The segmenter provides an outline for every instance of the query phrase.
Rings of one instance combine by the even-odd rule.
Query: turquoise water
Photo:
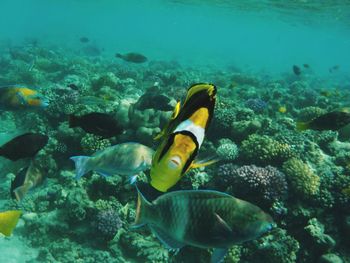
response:
[[[209,262],[216,248],[227,249],[224,263],[301,263],[350,262],[350,123],[350,1],[291,1],[160,1],[74,0],[70,1],[24,0],[2,0],[0,6],[0,145],[4,145],[20,135],[30,132],[47,136],[48,143],[17,161],[5,156],[10,150],[19,156],[26,149],[36,148],[30,139],[8,150],[0,149],[0,262],[114,262],[118,263]],[[169,251],[168,244],[148,228],[132,229],[137,213],[137,191],[128,182],[136,174],[141,191],[150,202],[160,196],[167,197],[154,178],[165,176],[165,183],[171,190],[216,190],[246,201],[270,215],[275,223],[272,231],[270,222],[257,231],[259,223],[243,226],[257,215],[249,213],[242,221],[220,213],[198,214],[207,207],[194,207],[188,199],[181,204],[189,210],[180,215],[176,213],[169,217],[180,222],[182,234],[201,222],[209,223],[198,234],[206,240],[218,233],[217,241],[234,235],[236,241],[224,245],[206,246],[189,241],[191,234],[176,242],[184,245]],[[217,92],[214,100],[212,90],[204,95],[216,103],[207,128],[175,122],[173,129],[158,140],[153,140],[172,118],[172,110],[181,100],[180,115],[184,118],[181,112],[187,90],[195,83],[213,83]],[[164,145],[175,145],[176,140],[168,142],[181,128],[192,134],[175,147],[182,153],[156,172],[156,158]],[[180,171],[173,187],[166,176],[173,176],[166,167],[173,167],[193,157],[195,163],[216,160],[207,166]],[[4,211],[20,210],[22,214],[10,237],[4,237]],[[14,194],[18,181],[25,168],[25,180],[33,180],[21,200]],[[146,146],[137,152],[107,147],[135,141]],[[156,222],[168,236],[176,235],[165,217]],[[82,156],[102,156],[88,167]],[[249,236],[245,242],[237,241],[240,231]],[[136,52],[140,61],[126,58],[129,52]],[[39,94],[41,106],[35,105],[32,93]],[[82,179],[75,179],[80,164]],[[192,146],[199,152],[188,154]],[[123,59],[116,57],[116,52],[124,55]],[[20,90],[10,96],[14,87]],[[297,66],[301,72],[293,71],[293,66]],[[172,156],[171,149],[163,157]],[[194,111],[192,104],[186,111]]]
[[[26,38],[37,38],[44,43],[53,43],[71,48],[80,48],[76,38],[87,36],[98,46],[105,49],[107,55],[119,51],[123,52],[133,50],[146,53],[152,59],[174,59],[189,64],[207,64],[222,67],[232,64],[254,70],[264,70],[278,74],[289,70],[291,64],[309,63],[319,75],[327,74],[329,66],[339,64],[343,70],[344,74],[350,70],[348,49],[350,44],[349,35],[349,7],[343,1],[320,4],[316,1],[295,1],[282,5],[272,1],[237,1],[233,3],[222,1],[110,1],[104,0],[97,3],[92,1],[3,1],[2,6],[3,14],[1,18],[1,37],[5,40],[11,40],[14,45]]]

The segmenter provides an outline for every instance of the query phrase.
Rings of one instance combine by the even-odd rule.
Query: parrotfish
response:
[[[129,52],[131,53],[121,54],[117,53],[115,56],[125,61],[135,63],[143,63],[147,61],[148,59],[144,55],[137,53],[133,52]]]
[[[258,238],[262,235],[271,230],[274,225],[272,218],[258,207],[246,201],[241,200],[222,192],[207,190],[190,190],[188,191],[176,191],[163,194],[152,202],[147,201],[142,194],[138,190],[138,200],[136,216],[134,228],[140,227],[144,225],[148,225],[161,242],[169,249],[181,249],[184,245],[189,245],[201,248],[215,248],[210,262],[221,262],[230,246]]]
[[[297,122],[296,127],[298,131],[301,131],[309,129],[321,131],[326,130],[331,130],[335,131],[340,129],[344,127],[350,123],[350,109],[348,108],[344,108],[337,111],[330,112],[322,115],[310,121],[306,122]]]
[[[75,162],[76,172],[76,179],[78,179],[90,171],[95,171],[103,176],[109,176],[117,174],[131,176],[131,182],[135,182],[137,174],[145,170],[149,169],[154,151],[150,148],[144,145],[137,143],[130,142],[128,143],[124,143],[112,146],[97,152],[90,157],[88,156],[76,156],[69,158]]]
[[[2,156],[13,161],[16,161],[20,159],[34,157],[37,153],[39,151],[47,144],[49,138],[45,135],[34,133],[26,133],[16,137],[11,140],[0,147],[0,156]]]
[[[25,167],[20,170],[11,184],[11,190],[10,190],[12,198],[14,198],[18,200],[16,201],[21,201],[29,190],[39,185],[43,182],[44,177],[42,171],[36,166],[34,162],[30,162],[32,163],[27,167]]]
[[[40,108],[48,106],[48,100],[41,94],[35,90],[26,87],[10,86],[5,87],[0,87],[0,109],[5,110],[17,110],[21,109]]]
[[[108,114],[95,112],[93,113],[89,113],[85,115],[81,116],[69,115],[69,127],[72,128],[77,127],[81,127],[85,132],[94,134],[100,136],[104,138],[109,138],[120,134],[123,132],[123,128],[121,126],[115,118]]]
[[[12,233],[18,222],[19,218],[21,214],[21,211],[13,210],[10,211],[0,212],[0,233],[6,236],[10,236]]]

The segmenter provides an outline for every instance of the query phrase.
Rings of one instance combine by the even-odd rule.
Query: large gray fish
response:
[[[177,191],[167,193],[159,197],[152,202],[148,202],[140,192],[138,192],[138,203],[134,228],[147,224],[153,232],[167,248],[174,249],[179,249],[186,245],[190,245],[202,248],[215,248],[210,262],[221,262],[224,258],[229,247],[233,245],[257,238],[272,229],[273,223],[272,218],[258,207],[248,202],[241,200],[222,192],[207,190],[190,190],[188,191]]]
[[[76,170],[76,179],[78,179],[90,171],[95,171],[103,176],[109,176],[117,174],[133,176],[147,169],[151,166],[152,158],[154,151],[150,148],[144,145],[137,143],[130,142],[128,143],[124,143],[112,146],[100,151],[94,153],[91,157],[87,156],[76,156],[69,158],[75,162]],[[136,178],[137,177],[132,177],[132,183]]]

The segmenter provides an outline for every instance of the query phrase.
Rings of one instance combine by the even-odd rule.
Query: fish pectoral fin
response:
[[[199,160],[192,163],[190,169],[198,168],[208,166],[215,163],[219,161],[219,159],[217,158],[210,158],[203,160]]]
[[[149,227],[151,229],[153,234],[159,239],[164,246],[168,249],[178,250],[185,246],[186,245],[181,242],[176,240],[171,237],[161,229],[153,225]]]
[[[222,263],[224,260],[225,256],[227,253],[228,249],[226,248],[216,248],[216,250],[215,248],[211,257],[211,261],[209,262],[214,263]]]
[[[16,92],[16,96],[21,105],[26,105],[26,101],[22,93],[20,92]]]
[[[214,213],[215,220],[212,231],[213,231],[212,235],[217,241],[221,241],[225,240],[232,235],[232,229],[222,217],[216,213]]]
[[[232,232],[232,229],[222,217],[216,213],[214,213],[215,217],[216,217],[217,221],[216,223],[226,231],[231,232]]]
[[[98,174],[104,177],[108,177],[112,175],[111,174],[105,171],[101,170],[95,170]]]

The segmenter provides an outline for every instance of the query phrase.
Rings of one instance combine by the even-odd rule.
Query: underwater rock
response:
[[[308,221],[308,225],[304,228],[311,238],[316,250],[320,253],[320,251],[324,251],[322,252],[328,251],[334,247],[336,245],[336,241],[329,235],[324,233],[325,229],[324,225],[320,223],[317,219],[318,218],[313,218]]]

